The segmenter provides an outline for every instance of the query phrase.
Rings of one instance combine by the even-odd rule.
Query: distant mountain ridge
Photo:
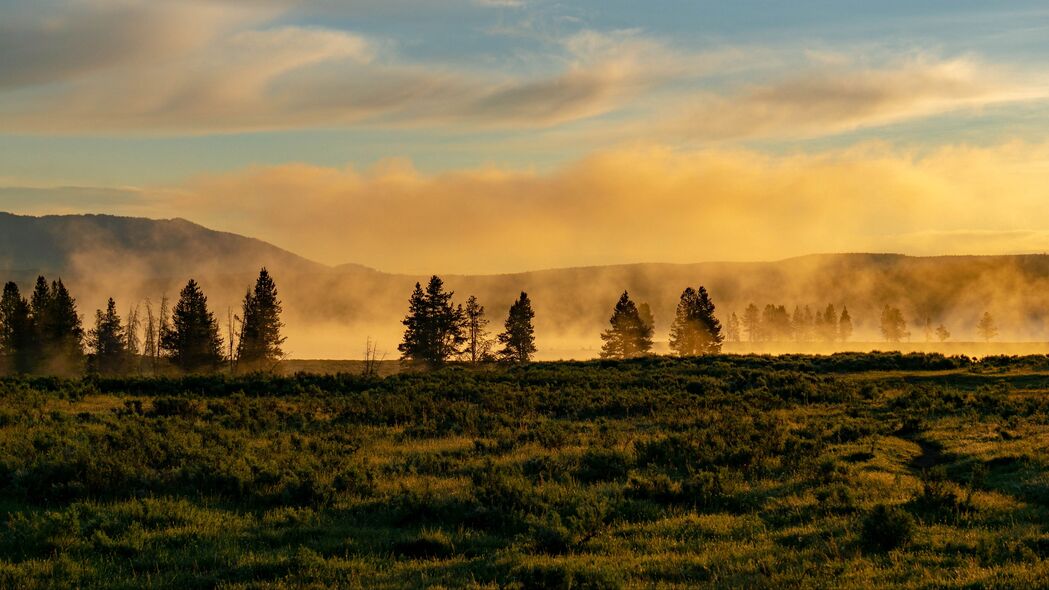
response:
[[[687,286],[706,285],[723,321],[732,311],[740,315],[748,304],[809,305],[815,311],[829,304],[848,306],[856,328],[856,340],[879,340],[879,316],[885,304],[902,308],[915,340],[924,340],[923,318],[948,326],[955,340],[974,339],[977,318],[988,310],[998,319],[1002,340],[1049,340],[1049,255],[911,257],[899,254],[820,254],[769,262],[646,263],[554,269],[492,275],[442,275],[460,302],[475,294],[486,307],[493,331],[499,330],[511,301],[523,290],[528,291],[536,311],[536,334],[541,350],[595,350],[617,296],[626,289],[636,301],[650,303],[656,318],[657,339],[665,339],[679,294]],[[357,264],[326,266],[257,239],[213,230],[182,219],[158,220],[103,215],[25,216],[0,213],[0,280],[16,280],[26,288],[37,273],[63,277],[80,302],[81,314],[90,314],[112,295],[125,308],[148,297],[155,303],[164,295],[172,299],[190,276],[199,280],[220,320],[238,311],[239,302],[261,266],[267,266],[275,277],[285,304],[289,351],[298,358],[352,358],[360,355],[367,337],[378,339],[393,359],[410,290],[425,276],[387,273]]]

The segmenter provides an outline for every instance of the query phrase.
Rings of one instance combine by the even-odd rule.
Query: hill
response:
[[[823,254],[770,262],[708,262],[692,264],[636,264],[557,269],[497,275],[442,275],[460,300],[473,293],[486,305],[493,329],[499,327],[508,306],[521,290],[528,291],[536,309],[536,334],[545,359],[593,356],[614,301],[625,288],[636,300],[649,302],[657,319],[657,339],[665,337],[679,295],[684,286],[704,284],[711,292],[723,318],[732,311],[740,315],[747,304],[807,305],[820,310],[829,303],[848,306],[856,327],[855,341],[878,341],[880,310],[887,304],[902,308],[915,340],[926,340],[919,323],[926,317],[951,329],[955,341],[974,340],[978,316],[989,310],[999,322],[1002,341],[1045,341],[1049,332],[1045,317],[1049,306],[1049,257],[1040,255],[919,257],[890,254]],[[225,319],[227,309],[235,310],[259,267],[267,266],[276,277],[285,304],[290,353],[297,358],[358,358],[369,335],[393,359],[408,296],[415,282],[427,277],[386,273],[356,264],[328,267],[252,238],[212,230],[184,220],[153,220],[100,215],[28,217],[0,213],[0,278],[27,284],[39,273],[63,277],[80,300],[81,312],[88,314],[113,295],[122,306],[173,296],[190,276],[202,283],[218,316]]]

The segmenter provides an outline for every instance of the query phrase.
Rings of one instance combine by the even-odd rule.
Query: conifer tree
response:
[[[846,306],[843,306],[842,312],[838,324],[838,337],[841,342],[846,342],[851,338],[853,331],[853,326],[851,318]]]
[[[465,315],[462,306],[454,306],[451,300],[454,293],[444,291],[443,282],[438,276],[432,276],[425,290],[417,283],[409,301],[409,312],[402,322],[406,327],[402,343],[397,348],[402,354],[402,359],[437,366],[458,354],[466,339],[463,328]]]
[[[528,294],[522,291],[519,297],[511,306],[504,327],[504,332],[497,337],[503,347],[499,354],[502,359],[513,362],[528,362],[536,351],[533,323],[534,314]]]
[[[674,321],[671,328],[669,345],[672,351],[681,356],[692,356],[719,352],[724,338],[721,332],[721,325],[714,315],[714,306],[705,287],[701,286],[698,291],[688,286],[683,292],[678,303]]]
[[[886,341],[891,342],[900,342],[902,339],[910,336],[910,332],[907,331],[907,327],[901,311],[897,308],[887,305],[883,309],[881,317],[881,332]]]
[[[60,279],[51,283],[50,289],[42,290],[42,295],[47,297],[42,314],[41,323],[36,325],[42,365],[39,369],[48,374],[71,375],[82,371],[84,358],[83,342],[85,334],[76,306],[76,302]],[[34,299],[38,298],[35,291]]]
[[[13,281],[5,284],[0,302],[0,372],[28,373],[32,370],[34,330],[31,318],[29,302],[21,296],[19,289]]]
[[[791,326],[793,338],[797,342],[805,341],[805,336],[806,328],[803,313],[800,306],[796,305],[793,311],[791,319]]]
[[[475,296],[471,295],[468,299],[464,311],[464,324],[465,346],[463,353],[464,359],[474,364],[488,360],[491,356],[492,342],[487,330],[488,320],[485,316],[485,308],[480,304]]]
[[[604,342],[600,355],[603,358],[631,358],[647,354],[652,348],[652,329],[645,325],[634,302],[630,300],[628,292],[624,291],[616,304],[610,320],[611,328],[601,333],[601,338]]]
[[[950,338],[951,334],[949,330],[941,323],[937,328],[935,332],[940,342],[944,342]]]
[[[998,330],[997,325],[991,314],[985,311],[977,326],[978,331],[981,337],[987,342],[989,342],[998,335]]]
[[[648,303],[647,302],[643,302],[638,305],[638,314],[643,326],[654,335],[655,329],[655,321],[654,316]]]
[[[110,375],[121,373],[126,369],[127,358],[126,335],[125,329],[117,312],[115,301],[111,297],[107,303],[106,311],[96,310],[95,328],[88,333],[88,346],[93,351],[92,364],[94,370],[101,374]]]
[[[833,304],[828,304],[825,310],[823,320],[823,339],[827,342],[833,342],[838,338],[839,332],[839,319],[835,308]]]
[[[245,296],[242,309],[240,338],[237,349],[237,361],[249,368],[258,368],[264,365],[270,365],[280,360],[283,356],[282,346],[286,339],[280,333],[285,324],[281,321],[282,305],[277,293],[276,285],[266,268],[262,268],[253,290],[248,291]]]
[[[212,313],[208,310],[206,297],[195,281],[191,279],[180,293],[180,297],[173,310],[170,325],[164,327],[161,337],[161,346],[175,366],[186,372],[213,371],[219,367],[223,361],[222,352],[222,342],[217,321]]]
[[[752,342],[756,342],[762,339],[762,332],[760,311],[754,303],[750,303],[745,310],[742,322],[743,327],[747,334],[748,341]]]
[[[736,313],[732,312],[726,322],[725,331],[726,341],[737,343],[741,341],[741,326],[740,321]]]

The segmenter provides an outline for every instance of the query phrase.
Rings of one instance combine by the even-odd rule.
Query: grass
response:
[[[458,367],[377,378],[317,376],[103,380],[3,379],[0,385],[0,588],[330,588],[476,587],[481,588],[757,587],[928,588],[1039,587],[1049,576],[1049,408],[1044,357],[975,361],[927,355],[737,357],[548,363],[475,371]]]

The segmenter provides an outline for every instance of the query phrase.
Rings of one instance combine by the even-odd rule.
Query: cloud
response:
[[[16,57],[0,64],[0,123],[6,130],[29,133],[128,132],[206,133],[372,124],[386,125],[548,126],[606,113],[655,82],[668,53],[634,31],[582,32],[570,35],[541,60],[548,65],[530,74],[413,62],[400,58],[392,41],[369,38],[352,31],[274,24],[284,9],[277,3],[234,3],[198,0],[184,2],[125,0],[110,2],[88,0],[81,3],[57,3],[54,19],[33,11],[0,26],[0,49]]]
[[[991,148],[949,147],[919,156],[875,144],[841,151],[782,156],[722,148],[680,153],[663,147],[641,147],[600,152],[546,173],[489,167],[426,175],[402,160],[389,160],[365,171],[292,164],[197,177],[176,188],[144,191],[156,198],[158,216],[181,215],[217,228],[260,237],[327,264],[354,261],[392,271],[495,272],[550,267],[630,262],[776,259],[815,252],[890,251],[921,254],[1006,253],[1049,250],[1049,225],[1040,222],[1049,193],[1049,145],[1009,144]]]
[[[1049,94],[1049,85],[1001,72],[1004,68],[966,59],[939,60],[923,57],[878,68],[855,68],[850,64],[819,59],[826,67],[768,84],[757,84],[733,94],[704,94],[693,98],[687,107],[689,115],[671,123],[674,133],[695,138],[720,139],[779,136],[818,136],[966,109],[974,109],[1000,103],[1046,98]]]

